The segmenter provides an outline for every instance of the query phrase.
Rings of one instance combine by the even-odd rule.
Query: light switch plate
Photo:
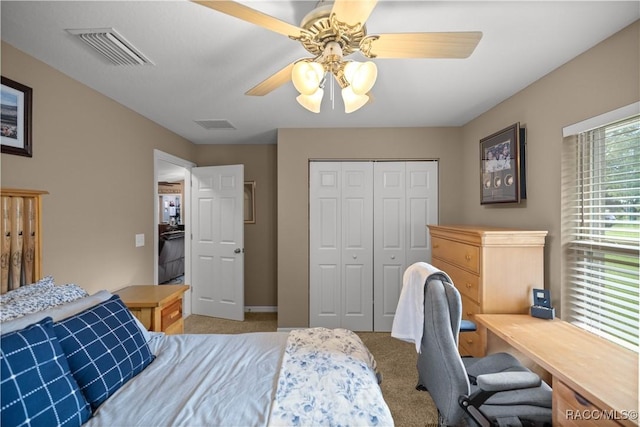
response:
[[[135,237],[135,241],[136,247],[143,247],[145,244],[145,238],[144,234],[136,234]]]

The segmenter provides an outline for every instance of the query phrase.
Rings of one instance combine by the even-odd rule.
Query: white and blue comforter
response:
[[[380,391],[374,358],[355,333],[344,329],[311,328],[292,331],[289,335],[279,375],[277,391],[272,407],[269,426],[393,426],[393,419]]]
[[[377,381],[373,357],[356,334],[347,330],[312,328],[289,332],[257,333],[234,335],[166,335],[153,333],[151,348],[156,358],[147,368],[127,383],[101,405],[85,427],[139,426],[169,427],[230,426],[392,426],[393,422]]]

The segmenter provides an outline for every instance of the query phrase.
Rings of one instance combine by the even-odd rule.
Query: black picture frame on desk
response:
[[[1,152],[4,153],[32,157],[32,138],[31,134],[32,120],[32,89],[24,85],[2,76],[1,79],[0,102],[0,132]]]
[[[525,130],[518,122],[514,124],[480,140],[480,188],[481,204],[517,203],[526,198],[525,143]]]

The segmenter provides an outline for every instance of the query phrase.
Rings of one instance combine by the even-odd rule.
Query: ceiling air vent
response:
[[[220,119],[211,119],[209,120],[194,120],[197,124],[208,130],[237,130],[228,120]]]
[[[66,29],[67,32],[78,37],[84,42],[97,51],[115,65],[144,65],[149,64],[153,65],[153,63],[128,42],[125,38],[112,28],[102,28],[98,29]]]

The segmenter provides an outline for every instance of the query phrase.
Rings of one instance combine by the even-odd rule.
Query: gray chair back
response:
[[[466,370],[458,353],[458,338],[461,316],[462,303],[460,295],[456,288],[448,283],[444,275],[431,276],[425,285],[424,330],[421,345],[421,352],[418,357],[417,367],[419,375],[419,384],[425,387],[430,394],[438,409],[443,422],[450,425],[461,424],[466,415],[458,403],[459,396],[469,394],[470,386]]]

